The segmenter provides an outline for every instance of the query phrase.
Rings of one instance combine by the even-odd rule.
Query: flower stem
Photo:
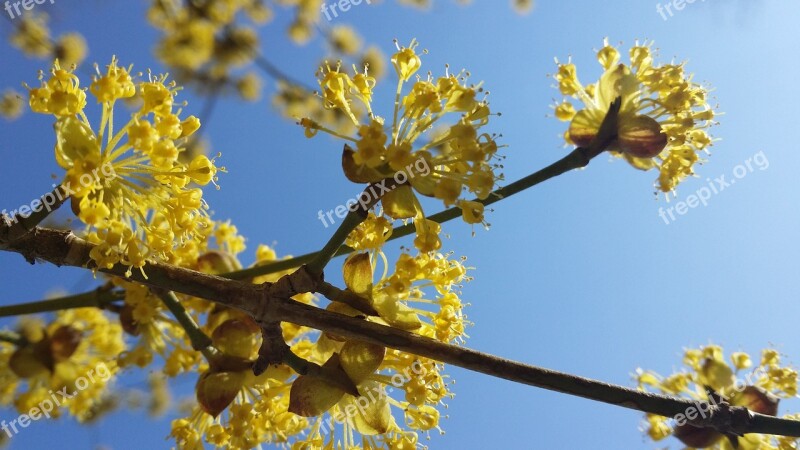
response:
[[[4,317],[49,312],[77,308],[90,307],[105,308],[114,301],[123,298],[117,293],[102,287],[91,291],[79,294],[58,298],[14,305],[0,306],[0,317]]]
[[[178,322],[185,331],[190,340],[193,349],[202,352],[207,359],[210,355],[206,351],[212,344],[211,339],[202,331],[194,320],[182,305],[177,297],[173,292],[162,289],[153,289],[153,291],[162,301],[165,305],[175,317]]]
[[[313,274],[321,275],[325,267],[334,256],[336,256],[338,251],[352,231],[368,217],[369,210],[379,202],[383,195],[392,191],[401,186],[394,178],[390,177],[379,182],[373,183],[367,186],[359,197],[359,203],[354,203],[340,225],[322,249],[313,256],[307,266],[309,271]],[[376,185],[378,187],[380,194],[374,194]],[[367,198],[366,202],[361,201],[362,198]]]

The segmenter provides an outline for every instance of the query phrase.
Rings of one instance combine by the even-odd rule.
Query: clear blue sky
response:
[[[470,347],[549,368],[632,386],[631,373],[639,366],[667,374],[680,367],[682,348],[711,342],[755,354],[772,344],[796,363],[800,361],[797,320],[800,298],[798,184],[797,118],[800,3],[783,0],[699,0],[665,21],[656,11],[655,1],[611,0],[605,2],[540,0],[532,14],[520,18],[504,2],[480,0],[465,8],[444,0],[435,0],[435,8],[423,13],[390,2],[355,7],[334,22],[353,24],[368,41],[391,53],[393,37],[407,43],[414,36],[430,51],[423,68],[438,73],[446,62],[454,69],[467,68],[491,93],[492,109],[504,113],[490,127],[504,136],[507,181],[515,180],[563,156],[560,137],[565,125],[545,116],[558,93],[546,75],[554,70],[553,57],[573,56],[586,82],[600,73],[593,53],[607,35],[612,42],[654,39],[663,60],[688,60],[697,80],[710,82],[724,116],[713,134],[720,138],[707,164],[679,188],[678,201],[722,175],[730,179],[734,168],[762,150],[769,163],[667,226],[658,215],[659,207],[674,206],[653,196],[653,173],[642,173],[602,155],[583,171],[571,173],[495,205],[488,218],[493,227],[471,238],[469,226],[448,222],[446,248],[468,256],[475,280],[463,288],[475,326],[468,330]],[[254,106],[223,100],[205,131],[230,172],[221,179],[222,189],[207,196],[218,219],[232,218],[254,251],[258,243],[276,243],[280,254],[300,254],[320,248],[329,233],[317,219],[317,211],[339,204],[359,192],[339,171],[340,143],[323,137],[308,141],[298,127],[279,117],[264,99]],[[638,429],[643,414],[453,369],[456,398],[449,402],[446,437],[432,436],[432,448],[641,449],[664,447],[645,440]],[[36,7],[51,14],[54,31],[80,30],[90,41],[90,61],[108,62],[112,54],[140,69],[162,70],[151,54],[157,34],[143,20],[144,2],[58,1]],[[50,188],[52,174],[60,174],[51,153],[54,141],[50,118],[28,113],[20,121],[0,123],[0,189],[3,209],[27,203]],[[35,423],[13,439],[11,449],[40,448],[69,442],[70,449],[105,444],[115,449],[168,448],[169,420],[152,421],[137,413],[117,413],[92,428],[80,427],[68,420]],[[80,270],[26,265],[18,255],[0,253],[0,303],[39,299],[53,286],[76,292],[92,284]],[[323,52],[319,39],[300,49],[287,43],[281,32],[287,15],[279,14],[276,25],[264,29],[264,52],[295,77],[313,84],[314,65]],[[4,44],[0,48],[0,88],[34,82],[43,62],[29,61]],[[388,106],[395,82],[389,80],[377,94]],[[199,113],[202,103],[187,91],[188,113]],[[780,411],[800,412],[800,401],[786,401]],[[120,384],[135,384],[144,374],[128,375]],[[3,19],[0,31],[6,37],[10,25]],[[8,409],[0,417],[16,417]],[[670,448],[683,447],[673,439]]]

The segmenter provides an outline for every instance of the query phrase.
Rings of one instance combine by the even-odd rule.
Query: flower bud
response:
[[[242,386],[247,372],[213,372],[207,371],[200,376],[196,385],[196,395],[198,402],[203,410],[214,417],[216,417],[232,403]]]
[[[82,333],[78,330],[70,326],[60,326],[49,339],[50,351],[53,359],[57,362],[64,361],[70,358],[74,353],[81,342],[82,338]]]
[[[715,444],[723,435],[715,430],[710,428],[699,428],[686,424],[676,426],[673,435],[689,448],[695,448],[699,449],[709,447]]]
[[[734,398],[732,403],[738,406],[743,406],[754,412],[772,416],[776,416],[778,411],[779,398],[762,388],[755,386],[746,386],[743,391],[737,394]]]
[[[215,329],[212,334],[213,345],[223,353],[227,355],[245,359],[255,359],[260,345],[260,329],[256,323],[249,318],[231,319],[224,322]]]
[[[48,373],[51,369],[52,365],[52,360],[48,362],[46,358],[50,355],[43,354],[41,347],[34,344],[18,348],[11,356],[9,360],[9,368],[19,377],[25,379],[31,378]]]
[[[633,156],[641,158],[651,158],[657,156],[663,151],[667,144],[667,135],[663,132],[659,123],[655,120],[647,116],[637,116],[631,119],[620,121],[618,133],[618,139],[620,150]]]

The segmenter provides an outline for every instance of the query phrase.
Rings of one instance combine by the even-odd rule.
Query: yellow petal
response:
[[[645,171],[649,170],[658,166],[653,158],[639,158],[631,155],[627,153],[621,153],[621,156],[632,166],[637,169]]]
[[[733,385],[734,381],[734,375],[732,369],[724,362],[714,359],[706,359],[700,370],[700,373],[702,384],[709,386],[713,389],[718,392]]]
[[[382,203],[385,214],[394,219],[407,219],[415,217],[417,213],[415,205],[416,204],[413,190],[409,186],[405,185],[399,187],[392,191],[384,194],[382,198]]]
[[[383,388],[379,383],[371,381],[364,384],[360,389],[362,396],[358,397],[348,397],[347,404],[351,404],[356,407],[357,413],[349,417],[351,425],[361,434],[367,436],[371,436],[385,433],[391,428],[394,423],[387,395],[383,392]],[[347,405],[345,409],[347,412]]]
[[[573,117],[568,131],[570,140],[576,145],[580,147],[584,147],[588,146],[597,134],[601,123],[602,122],[597,120],[598,116],[597,114],[589,110],[584,109],[580,111]]]
[[[377,295],[373,300],[373,305],[383,319],[392,326],[408,331],[412,331],[420,328],[422,324],[417,314],[410,308],[396,299],[385,295]]]
[[[635,109],[635,102],[640,88],[640,84],[635,75],[633,75],[628,67],[622,64],[609,68],[601,77],[597,85],[596,97],[598,106],[605,113],[612,102],[618,97],[622,97],[622,102],[620,113],[622,115]]]

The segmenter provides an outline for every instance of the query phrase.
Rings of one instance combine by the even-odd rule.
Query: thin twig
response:
[[[206,349],[212,345],[212,341],[199,327],[191,316],[182,305],[177,297],[173,292],[160,289],[151,289],[162,301],[170,311],[187,334],[194,350],[202,352],[207,358],[211,355],[206,355]]]
[[[341,289],[327,282],[323,281],[318,284],[317,292],[332,301],[343,303],[369,316],[378,316],[378,312],[373,307],[368,300],[351,291]]]
[[[93,307],[104,309],[114,301],[124,297],[118,292],[112,291],[102,287],[84,293],[52,299],[14,305],[0,306],[0,317],[5,317],[56,311],[76,308]]]

